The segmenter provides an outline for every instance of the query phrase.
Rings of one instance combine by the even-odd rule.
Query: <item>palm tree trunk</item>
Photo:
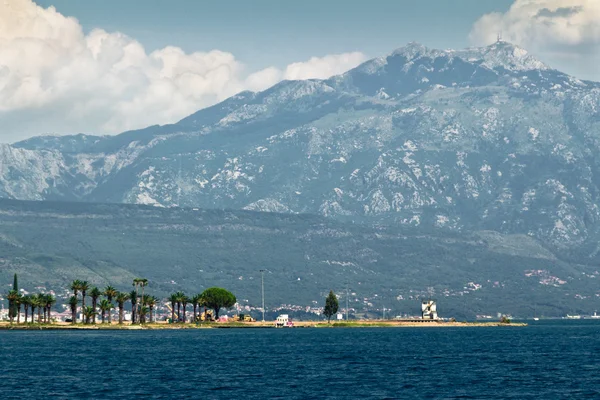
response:
[[[48,321],[46,322],[50,323],[51,321],[51,306],[49,303],[47,311],[47,315]]]
[[[20,314],[21,304],[17,304],[17,323],[20,323]]]
[[[173,324],[175,321],[175,304],[173,303],[171,303],[171,312],[172,316],[171,320]]]
[[[76,317],[77,311],[76,306],[73,310],[72,308],[72,323],[75,324],[76,322]]]
[[[178,321],[181,320],[181,309],[180,311],[181,303],[179,302],[177,302],[177,309]]]
[[[182,317],[183,323],[186,323],[186,308],[187,304],[184,303],[183,306],[183,315]]]
[[[101,319],[102,317],[102,324],[104,324],[105,320],[105,310],[102,310]]]
[[[34,323],[35,323],[35,307],[33,304],[31,307],[31,322]]]
[[[28,319],[28,311],[29,307],[28,304],[26,304],[24,305],[25,317],[25,322],[27,325]]]
[[[107,318],[108,324],[111,324],[112,320],[111,322],[111,311],[109,308]]]
[[[194,304],[193,307],[193,322],[195,322],[197,318],[197,304]]]
[[[39,306],[38,307],[38,316],[37,314],[38,319],[38,323],[41,323],[41,308],[43,307]]]
[[[82,314],[84,309],[85,311],[85,296],[86,292],[84,291],[82,291]]]
[[[153,317],[153,308],[155,307],[151,306],[153,307],[149,307],[150,315],[149,319],[150,323],[153,323],[154,322]]]
[[[119,324],[121,325],[123,324],[124,306],[123,304],[119,304]]]
[[[97,305],[97,299],[93,298],[92,299],[92,306],[94,310],[95,311],[96,311]],[[96,322],[96,317],[95,313],[92,317],[92,323],[95,324]]]

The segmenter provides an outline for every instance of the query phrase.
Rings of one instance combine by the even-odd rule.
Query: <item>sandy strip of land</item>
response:
[[[275,328],[275,322],[206,322],[197,324],[191,323],[170,324],[163,322],[150,323],[141,325],[126,323],[122,325],[116,324],[75,324],[60,322],[49,324],[21,324],[5,322],[0,322],[0,329],[7,330],[149,330],[172,329],[194,329],[217,328]],[[334,322],[329,323],[321,321],[294,321],[294,327],[299,328],[354,328],[397,327],[435,328],[452,327],[522,327],[528,325],[523,323],[477,322],[432,321],[406,320],[399,321],[391,320],[358,320],[354,321]]]

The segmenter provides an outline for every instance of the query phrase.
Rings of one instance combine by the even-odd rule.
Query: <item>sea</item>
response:
[[[541,320],[524,327],[404,328],[357,328],[221,329],[130,331],[0,331],[0,398],[5,399],[246,399],[600,399],[600,321]]]

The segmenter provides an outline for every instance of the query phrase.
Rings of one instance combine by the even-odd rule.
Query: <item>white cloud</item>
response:
[[[600,56],[600,0],[515,0],[509,10],[504,13],[493,13],[482,16],[474,25],[470,34],[470,40],[475,45],[486,45],[492,43],[496,40],[497,34],[501,32],[504,39],[521,46],[547,59],[548,63],[555,67],[569,70],[586,78],[600,78],[596,65]]]
[[[45,9],[28,0],[3,0],[0,4],[0,118],[3,122],[0,128],[0,142],[11,141],[41,133],[73,133],[82,131],[96,133],[114,133],[158,123],[160,124],[173,122],[199,109],[216,103],[242,90],[262,90],[284,79],[325,78],[356,66],[366,58],[362,53],[351,53],[314,57],[307,61],[292,64],[282,70],[272,67],[249,74],[243,65],[233,54],[217,50],[189,54],[176,47],[167,47],[148,54],[142,45],[134,39],[118,32],[110,33],[98,28],[86,35],[76,19],[63,16],[52,7]]]

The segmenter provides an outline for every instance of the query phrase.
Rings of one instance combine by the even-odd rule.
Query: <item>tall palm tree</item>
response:
[[[68,303],[70,306],[72,317],[72,323],[75,324],[77,320],[77,314],[78,300],[77,296],[71,296]]]
[[[171,294],[168,300],[170,301],[171,305],[171,319],[172,323],[175,323],[176,322],[175,317],[175,306],[178,300],[178,296],[177,293],[172,293],[174,294]]]
[[[189,297],[185,296],[182,296],[181,300],[183,311],[183,323],[186,323],[186,307],[187,305],[190,301]]]
[[[80,286],[80,290],[82,294],[82,309],[85,309],[85,301],[86,293],[89,289],[90,287],[89,283],[86,281],[82,281]]]
[[[197,320],[197,308],[200,303],[201,303],[202,299],[202,298],[201,294],[195,294],[191,299],[191,300],[193,307],[193,322],[196,322]]]
[[[93,287],[89,292],[89,296],[91,297],[92,303],[92,308],[97,311],[97,305],[98,299],[102,294],[102,293],[97,287]],[[96,322],[96,315],[94,315],[92,321],[93,324],[97,323]]]
[[[56,303],[56,298],[50,294],[46,294],[44,297],[46,313],[46,323],[50,323],[51,321],[51,311],[52,305]]]
[[[104,290],[104,294],[107,298],[108,302],[112,304],[112,300],[117,296],[118,292],[115,288],[109,285]],[[108,322],[110,325],[112,321],[111,318],[111,313],[109,309],[108,316]]]
[[[37,294],[33,294],[35,295],[30,295],[30,300],[29,300],[31,308],[31,322],[34,323],[35,321],[35,311],[38,306]]]
[[[135,278],[133,281],[133,286],[135,287],[136,297],[137,297],[138,290],[138,286],[142,288],[142,297],[141,295],[142,299],[144,295],[144,287],[147,286],[148,282],[148,280],[144,278]],[[138,304],[143,305],[140,301]]]
[[[18,295],[14,301],[14,304],[16,304],[17,318],[17,323],[20,323],[20,314],[22,302],[22,300],[23,294],[22,296],[19,292]]]
[[[88,306],[83,309],[83,314],[85,318],[85,323],[88,324],[90,323],[90,320],[96,312],[91,306]]]
[[[14,290],[10,290],[7,296],[8,301],[12,304],[16,304],[15,303],[19,297],[19,295],[18,291]],[[14,321],[14,316],[11,312],[10,317],[10,323],[13,323]]]
[[[152,323],[154,322],[153,316],[153,312],[156,305],[159,300],[158,298],[154,296],[146,295],[144,298],[144,303],[148,308],[149,318],[149,322]]]
[[[41,314],[44,309],[45,311],[45,302],[44,295],[39,293],[35,295],[34,300],[36,304],[37,308],[37,322],[40,323],[42,318]]]
[[[73,280],[70,286],[71,291],[72,289],[73,291],[73,295],[77,297],[79,291],[81,286],[82,281],[78,280]]]
[[[140,319],[140,323],[144,324],[146,321],[146,316],[149,312],[149,308],[147,306],[143,305],[142,305],[139,310]]]
[[[113,308],[113,304],[106,299],[102,299],[100,303],[101,317],[102,323],[105,323],[105,317],[107,310],[110,314],[110,310]]]
[[[137,292],[138,291],[134,290],[130,293],[130,299],[132,306],[132,318],[131,320],[133,325],[136,321],[137,313],[136,311],[138,299],[137,296]]]
[[[119,324],[123,324],[124,312],[124,305],[126,301],[130,299],[130,295],[127,293],[122,292],[118,292],[116,296],[115,295],[115,299],[118,305],[119,311]]]
[[[179,320],[184,321],[184,318],[182,318],[181,311],[181,305],[185,297],[185,295],[183,292],[179,291],[177,293],[176,291],[177,305],[177,312]]]
[[[30,295],[26,295],[22,297],[21,301],[24,307],[25,321],[26,324],[28,321],[28,311],[31,304],[31,297]]]

